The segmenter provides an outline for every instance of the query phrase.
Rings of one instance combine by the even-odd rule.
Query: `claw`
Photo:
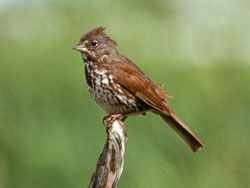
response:
[[[105,116],[103,118],[103,125],[106,126],[105,123],[105,122],[109,117],[109,115]]]
[[[129,116],[126,116],[122,117],[121,121],[124,122],[127,118]]]

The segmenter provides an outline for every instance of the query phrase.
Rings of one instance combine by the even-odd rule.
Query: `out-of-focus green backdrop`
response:
[[[79,53],[71,49],[78,41],[82,34],[98,26],[104,26],[108,35],[118,42],[119,51],[132,60],[154,81],[164,84],[166,89],[174,98],[169,100],[169,104],[176,113],[198,136],[205,144],[205,148],[197,153],[193,153],[160,118],[153,115],[130,117],[126,122],[129,140],[126,146],[126,151],[124,172],[118,186],[120,188],[134,187],[139,188],[165,187],[184,188],[217,188],[226,187],[231,188],[250,187],[250,32],[250,2],[246,0],[216,1],[180,1],[142,0],[114,1],[80,0],[76,1],[42,0],[34,1],[0,0],[0,188],[81,188],[87,186],[106,138],[105,128],[102,124],[103,113],[91,99],[86,88],[82,61]]]

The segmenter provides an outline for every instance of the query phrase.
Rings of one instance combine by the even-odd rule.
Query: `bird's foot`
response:
[[[124,115],[120,114],[112,114],[110,115],[104,116],[103,121],[104,127],[105,125],[105,121],[107,120],[109,122],[111,123],[107,123],[107,128],[110,128],[110,125],[116,120],[120,120],[120,118]]]
[[[125,116],[122,114],[113,114],[105,116],[104,115],[103,122],[104,126],[106,126],[105,123],[105,121],[109,119],[113,122],[113,121],[118,120],[121,118],[121,121],[124,122],[127,118],[129,116]]]
[[[113,115],[108,115],[103,118],[103,123],[105,126],[105,120],[107,120],[107,125],[106,130],[108,131],[111,127],[113,123],[113,122],[117,120],[123,129],[124,135],[127,143],[128,139],[127,132],[126,133],[126,128],[123,122],[124,122],[127,117],[127,116],[122,115],[124,114],[111,114]],[[119,118],[123,117],[122,118],[122,119]]]

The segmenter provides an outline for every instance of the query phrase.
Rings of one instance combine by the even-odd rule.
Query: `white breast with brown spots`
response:
[[[140,110],[137,107],[136,99],[135,97],[131,98],[129,98],[124,94],[120,85],[114,82],[113,77],[113,76],[108,73],[107,70],[99,69],[97,64],[92,62],[85,62],[85,72],[88,91],[97,104],[108,114],[126,114],[126,113],[134,111],[135,112]]]

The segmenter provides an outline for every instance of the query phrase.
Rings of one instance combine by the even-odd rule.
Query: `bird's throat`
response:
[[[84,62],[87,61],[88,55],[85,53],[81,53],[82,58]]]

